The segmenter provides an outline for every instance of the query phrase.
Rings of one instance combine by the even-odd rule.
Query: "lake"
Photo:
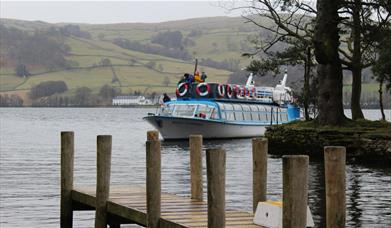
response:
[[[111,184],[145,184],[145,147],[146,131],[153,129],[141,119],[148,112],[154,112],[154,109],[108,108],[0,108],[0,227],[59,227],[60,157],[60,131],[75,131],[75,185],[95,184],[96,168],[96,135],[108,134],[113,136],[112,167]],[[346,181],[347,227],[391,227],[391,167],[373,167],[348,163]],[[226,193],[227,207],[252,211],[252,176],[251,139],[241,139],[239,140],[218,140],[205,142],[205,147],[222,147],[227,150]],[[187,142],[162,142],[162,190],[188,196],[190,189],[189,151]],[[318,161],[310,161],[309,186],[309,201],[316,225],[321,227],[323,223],[322,217],[324,210],[323,164]],[[282,158],[268,157],[268,199],[281,200],[282,190]],[[94,212],[74,212],[74,227],[93,227]],[[381,116],[379,110],[365,110],[364,113],[368,119],[377,119]],[[391,110],[386,110],[387,119],[391,119]]]

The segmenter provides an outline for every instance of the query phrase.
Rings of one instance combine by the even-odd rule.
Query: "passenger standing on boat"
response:
[[[171,99],[167,94],[168,93],[164,93],[163,96],[163,103],[166,103],[172,100]]]
[[[202,72],[201,78],[202,82],[206,82],[205,81],[207,77],[206,73],[204,72]]]
[[[205,81],[205,80],[207,77],[208,76],[204,73],[206,72],[202,72],[201,76],[199,72],[200,71],[196,71],[195,76],[194,75],[195,82],[200,83],[206,82]]]
[[[186,80],[186,83],[191,84],[194,82],[194,76],[190,74],[187,74],[188,76]]]

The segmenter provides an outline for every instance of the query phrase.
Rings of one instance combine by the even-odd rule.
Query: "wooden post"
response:
[[[147,168],[146,179],[147,206],[147,228],[155,228],[159,227],[159,221],[161,213],[161,158],[160,141],[146,141],[146,164]]]
[[[208,209],[208,228],[221,228],[225,227],[225,179],[226,155],[224,149],[208,149],[206,152],[207,174],[207,187]]]
[[[158,131],[148,131],[147,134],[147,141],[158,141],[159,139],[159,135]]]
[[[346,155],[346,151],[345,147],[324,147],[325,177],[326,204],[326,228],[341,228],[345,227],[346,215],[345,182],[345,173]]]
[[[253,212],[255,212],[259,201],[266,201],[267,187],[267,162],[268,146],[268,142],[267,138],[254,138],[252,141],[253,168]]]
[[[72,199],[71,192],[73,188],[73,181],[74,159],[74,132],[61,132],[61,189],[60,224],[61,228],[71,228],[73,225],[73,216]]]
[[[196,199],[202,201],[203,199],[203,189],[202,168],[202,135],[191,135],[189,139],[190,153],[190,158],[191,180],[191,197],[192,199]]]
[[[307,216],[308,186],[308,166],[309,160],[308,156],[300,155],[292,155],[290,156],[283,156],[283,228],[301,228],[306,227]]]
[[[101,135],[97,137],[97,169],[96,202],[95,224],[95,228],[106,228],[108,223],[107,218],[107,201],[109,197],[110,183],[111,161],[111,157],[112,137],[109,135]]]

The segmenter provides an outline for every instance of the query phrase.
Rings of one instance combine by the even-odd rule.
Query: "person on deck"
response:
[[[171,99],[165,92],[163,95],[163,103],[167,103],[167,102],[171,101]]]
[[[203,81],[200,75],[199,71],[196,71],[194,77],[195,82],[199,83],[203,82]]]

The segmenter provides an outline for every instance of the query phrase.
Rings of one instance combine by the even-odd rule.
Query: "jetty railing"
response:
[[[147,135],[146,148],[146,187],[131,186],[127,188],[110,186],[112,137],[108,135],[97,136],[97,183],[94,189],[81,187],[76,189],[73,182],[74,160],[74,132],[61,132],[61,190],[60,223],[62,228],[68,228],[73,227],[73,211],[82,210],[95,210],[95,228],[108,227],[116,228],[123,224],[135,223],[142,226],[154,228],[161,227],[201,227],[218,228],[227,226],[232,227],[260,227],[253,224],[253,213],[225,209],[225,185],[226,153],[222,148],[206,150],[207,190],[207,202],[203,201],[202,157],[203,145],[201,135],[193,135],[189,137],[191,185],[191,192],[189,198],[161,192],[161,146],[158,131],[148,131]],[[302,155],[283,156],[283,189],[282,220],[284,228],[299,228],[306,227],[307,215],[308,181],[308,173],[309,157]],[[326,226],[340,228],[345,227],[345,167],[346,153],[344,147],[325,147]],[[258,203],[267,200],[267,165],[268,143],[266,138],[254,138],[252,142],[253,172],[253,212],[255,212]]]

